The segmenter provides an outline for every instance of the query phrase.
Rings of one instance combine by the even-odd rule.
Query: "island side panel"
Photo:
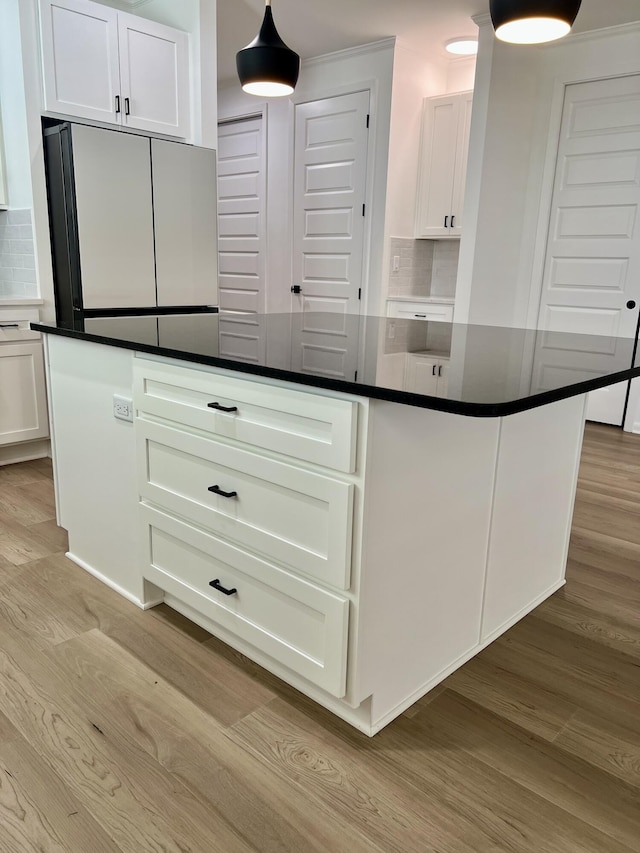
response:
[[[493,514],[490,541],[481,643],[485,644],[496,637],[563,585],[584,428],[586,396],[582,395],[514,415],[502,419]]]
[[[480,642],[481,616],[500,419],[477,419],[375,400],[371,401],[364,503],[364,523],[358,649],[357,695],[361,699],[372,693],[372,721],[375,732],[474,653]]]
[[[115,419],[113,413],[113,394],[132,398],[132,351],[50,335],[48,341],[51,419],[55,427],[54,467],[60,524],[69,531],[69,557],[125,596],[140,605],[144,597],[139,560],[139,529],[134,430],[133,423]]]

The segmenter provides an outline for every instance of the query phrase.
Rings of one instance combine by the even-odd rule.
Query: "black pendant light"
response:
[[[271,8],[271,0],[266,0],[265,14],[259,34],[251,43],[237,53],[236,57],[237,71],[243,90],[251,94],[267,97],[275,97],[287,95],[293,92],[298,79],[300,64],[300,57],[284,43],[277,32],[273,19]]]
[[[580,8],[581,0],[490,0],[490,12],[496,35],[500,40],[520,44],[532,44],[556,40],[568,34]]]

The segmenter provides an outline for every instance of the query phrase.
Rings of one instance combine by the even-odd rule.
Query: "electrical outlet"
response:
[[[133,400],[119,395],[113,395],[113,414],[115,418],[131,422],[133,421]]]

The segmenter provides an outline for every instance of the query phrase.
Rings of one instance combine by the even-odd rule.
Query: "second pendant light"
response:
[[[581,5],[581,0],[491,0],[490,5],[491,16],[497,38],[504,41],[520,44],[531,44],[547,42],[561,38],[569,33]]]

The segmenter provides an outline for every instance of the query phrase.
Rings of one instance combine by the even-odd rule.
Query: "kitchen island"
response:
[[[58,520],[69,532],[69,557],[143,608],[163,601],[371,736],[563,585],[588,391],[638,376],[632,340],[382,318],[315,314],[267,315],[252,320],[263,344],[256,359],[246,347],[246,317],[236,342],[229,319],[211,315],[89,318],[68,326],[36,325],[45,334]],[[407,382],[407,360],[419,357],[437,383]]]

